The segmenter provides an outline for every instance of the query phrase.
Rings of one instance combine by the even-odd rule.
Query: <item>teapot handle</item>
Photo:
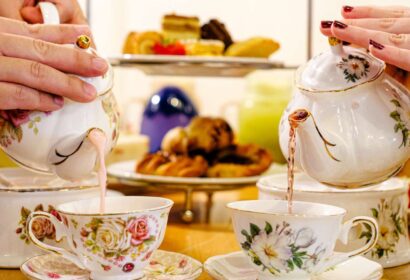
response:
[[[60,18],[59,13],[55,4],[54,3],[46,2],[39,2],[38,4],[40,8],[43,18],[43,23],[45,24],[49,24],[56,25],[60,24]]]

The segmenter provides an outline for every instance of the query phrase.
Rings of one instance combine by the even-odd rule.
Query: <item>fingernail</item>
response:
[[[333,23],[333,21],[321,21],[321,27],[325,29],[327,29],[331,27]]]
[[[95,58],[93,58],[92,63],[94,69],[99,71],[103,71],[107,69],[108,66],[106,61],[104,59],[97,57]]]
[[[60,96],[54,96],[53,98],[53,102],[57,105],[61,107],[62,106],[64,105],[64,98]]]
[[[379,50],[383,50],[384,49],[384,45],[381,44],[374,41],[370,39],[369,41],[370,42],[368,43],[374,47]]]
[[[334,21],[334,27],[341,29],[344,29],[349,26],[339,21]]]
[[[346,41],[342,41],[342,44],[346,46],[352,45],[351,44],[351,43]]]
[[[355,7],[349,6],[343,6],[343,8],[344,12],[348,13],[352,11],[354,8]]]
[[[94,86],[86,82],[84,82],[83,85],[84,90],[86,94],[90,97],[94,97],[96,93],[96,90]]]

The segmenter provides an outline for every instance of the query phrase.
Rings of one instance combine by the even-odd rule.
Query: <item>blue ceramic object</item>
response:
[[[169,130],[177,126],[185,126],[189,124],[191,119],[197,115],[198,115],[197,111],[193,103],[183,91],[177,87],[169,86],[163,88],[152,96],[149,100],[145,108],[142,120],[141,129],[141,134],[147,135],[150,139],[150,152],[154,152],[159,150],[164,136]]]

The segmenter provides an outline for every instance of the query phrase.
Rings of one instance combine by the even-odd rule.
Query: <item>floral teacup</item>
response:
[[[88,199],[61,204],[56,207],[57,215],[53,215],[40,211],[31,213],[28,220],[29,237],[36,245],[45,250],[59,254],[73,262],[78,266],[91,272],[91,278],[95,280],[119,280],[138,279],[143,277],[143,268],[148,265],[151,255],[160,245],[164,237],[169,211],[173,204],[171,200],[158,197],[130,197],[106,197],[106,214],[99,214],[99,199]],[[46,244],[39,240],[36,233],[41,230],[46,230],[54,225],[56,232],[56,239],[59,240],[65,236],[72,252],[64,249]]]
[[[294,201],[292,213],[288,213],[288,205],[286,200],[253,200],[251,201],[240,201],[229,203],[228,206],[232,211],[233,226],[237,239],[252,265],[259,273],[258,280],[279,279],[305,280],[319,274],[351,257],[367,252],[375,245],[378,235],[378,228],[377,223],[373,218],[358,216],[344,223],[342,221],[346,211],[342,208],[324,204]],[[339,238],[343,243],[347,243],[350,229],[358,224],[362,224],[369,229],[369,242],[361,248],[345,253],[334,252],[335,243]]]

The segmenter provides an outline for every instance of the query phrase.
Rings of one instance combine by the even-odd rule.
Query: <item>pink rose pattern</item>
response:
[[[34,133],[37,134],[38,130],[36,123],[40,122],[41,118],[38,116],[31,120],[30,115],[33,111],[27,110],[14,109],[16,110],[0,110],[0,146],[7,147],[12,144],[13,141],[21,142],[23,135],[21,125],[26,124],[24,123],[30,122],[29,127],[33,129]],[[50,112],[47,112],[45,114],[49,116]]]
[[[42,241],[47,238],[48,239],[55,240],[55,229],[52,223],[48,219],[44,218],[38,218],[32,222],[32,230],[34,234],[38,239]],[[16,230],[16,234],[19,235],[21,240],[25,241],[26,244],[30,244],[30,240],[28,236],[27,227],[27,219],[32,211],[22,206],[20,213],[20,220],[18,224],[18,228]],[[58,219],[61,220],[60,216],[53,206],[49,205],[47,211],[49,213],[53,215]],[[35,207],[34,211],[45,211],[43,206],[44,205],[40,204]]]
[[[142,243],[146,240],[150,238],[150,232],[147,219],[145,218],[137,218],[129,221],[127,226],[127,230],[131,233],[131,244],[135,246],[136,246]]]
[[[4,119],[11,122],[13,125],[13,126],[17,127],[29,121],[29,114],[32,112],[28,110],[21,110],[15,109],[17,110],[1,110],[0,112],[0,116]]]
[[[104,269],[103,265],[112,265],[123,269],[124,272],[132,271],[134,267],[130,259],[135,262],[138,258],[144,261],[149,259],[153,252],[150,245],[154,243],[159,232],[159,221],[155,216],[147,215],[149,216],[144,216],[136,218],[134,217],[124,220],[117,218],[109,218],[105,219],[99,218],[92,218],[90,222],[86,224],[80,229],[80,233],[83,246],[89,253],[94,254],[104,259],[107,263],[101,264]],[[106,250],[108,245],[111,250]]]

